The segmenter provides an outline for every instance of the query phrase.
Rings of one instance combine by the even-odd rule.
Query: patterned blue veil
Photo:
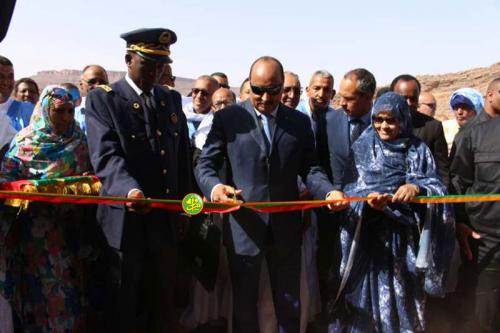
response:
[[[382,112],[388,112],[400,122],[400,135],[393,141],[382,141],[373,126],[369,126],[352,146],[352,157],[354,164],[356,180],[345,186],[344,191],[347,196],[365,196],[373,192],[394,194],[400,186],[409,183],[417,185],[421,190],[420,195],[446,195],[446,188],[438,177],[435,164],[429,148],[419,139],[412,134],[411,114],[404,98],[390,91],[378,98],[372,109],[372,118]],[[436,295],[444,295],[446,278],[455,243],[454,221],[451,206],[447,204],[430,204],[426,207],[418,204],[390,203],[383,213],[385,217],[400,223],[417,225],[421,231],[415,267],[425,274],[425,292]],[[341,272],[349,274],[349,257],[354,256],[355,248],[350,243],[355,242],[359,234],[366,203],[351,203],[349,210],[345,215],[349,222],[342,238],[343,258],[341,266]]]

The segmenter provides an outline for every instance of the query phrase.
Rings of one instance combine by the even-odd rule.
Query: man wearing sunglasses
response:
[[[273,57],[261,57],[251,65],[249,80],[251,89],[250,98],[241,104],[230,106],[215,113],[213,122],[195,172],[198,183],[205,196],[213,201],[229,201],[240,200],[248,202],[287,201],[298,200],[299,194],[297,179],[299,175],[314,195],[323,199],[332,187],[323,171],[317,164],[313,135],[305,115],[280,103],[283,91],[284,76],[282,64]],[[274,305],[280,332],[299,332],[300,323],[300,301],[299,297],[300,281],[302,226],[300,212],[262,213],[244,208],[229,214],[224,230],[233,290],[233,333],[259,332],[257,308],[261,264],[265,258],[268,264]],[[229,167],[226,183],[222,182],[218,174],[226,160]]]
[[[79,87],[81,96],[86,97],[89,91],[93,90],[99,85],[104,85],[109,83],[108,76],[106,70],[102,66],[98,65],[88,65],[83,69],[82,73]]]
[[[161,199],[182,199],[192,188],[191,168],[186,119],[182,111],[180,96],[157,84],[166,64],[171,62],[169,48],[177,39],[175,32],[167,29],[139,29],[120,35],[126,42],[127,51],[125,55],[127,74],[124,78],[110,85],[101,85],[89,92],[86,103],[86,121],[88,132],[88,142],[92,165],[102,184],[101,194],[138,199],[150,198]],[[174,327],[173,298],[177,256],[178,226],[183,222],[183,217],[174,212],[151,208],[150,202],[131,202],[124,205],[98,205],[97,219],[109,244],[103,256],[107,257],[106,292],[104,296],[106,309],[103,332],[172,332]]]
[[[418,107],[417,111],[430,117],[434,118],[437,106],[437,103],[435,98],[432,93],[428,92],[421,92],[419,96],[418,103]]]
[[[211,113],[212,97],[213,93],[219,88],[219,83],[212,77],[207,75],[203,75],[197,78],[191,91],[192,102],[184,105],[183,110],[187,118],[190,140],[193,141],[197,133],[198,128],[203,119]]]

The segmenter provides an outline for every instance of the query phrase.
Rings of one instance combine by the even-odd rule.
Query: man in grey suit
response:
[[[197,181],[204,194],[213,201],[227,201],[237,197],[244,201],[285,201],[298,200],[297,175],[301,177],[315,196],[324,198],[333,187],[317,163],[313,135],[306,116],[281,104],[284,79],[283,67],[277,59],[270,57],[261,57],[252,64],[250,71],[251,94],[249,99],[240,105],[234,105],[215,113],[212,127],[195,171]],[[233,289],[233,332],[259,332],[257,309],[260,270],[263,259],[267,260],[274,304],[280,332],[299,332],[300,312],[300,301],[299,297],[302,229],[300,212],[262,213],[243,208],[230,214],[224,232]],[[226,159],[231,174],[224,185],[219,177],[218,172]]]

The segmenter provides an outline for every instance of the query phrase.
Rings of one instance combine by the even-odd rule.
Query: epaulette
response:
[[[106,92],[108,93],[112,91],[112,88],[108,85],[102,84],[104,85],[98,85],[97,87],[102,89]]]

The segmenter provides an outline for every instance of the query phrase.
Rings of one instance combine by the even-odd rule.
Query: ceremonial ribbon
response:
[[[106,204],[149,203],[154,208],[183,212],[182,200],[153,199],[139,199],[108,196],[82,195],[47,193],[13,191],[0,191],[0,198],[55,203],[90,204]],[[202,212],[209,213],[226,213],[237,210],[243,207],[257,211],[270,213],[296,211],[326,206],[341,201],[367,201],[368,197],[347,197],[342,200],[321,200],[299,201],[263,202],[251,202],[241,203],[237,202],[215,203],[205,203]],[[469,195],[420,196],[410,202],[423,204],[478,202],[491,201],[500,201],[500,194],[473,194]]]
[[[27,203],[34,201],[53,203],[91,204],[116,204],[139,203],[148,203],[154,208],[181,212],[185,211],[181,200],[115,197],[111,196],[99,196],[100,186],[99,179],[95,176],[72,176],[74,177],[32,180],[22,180],[10,182],[0,183],[0,198],[6,199],[5,204],[13,206],[20,206],[27,207]],[[367,201],[368,197],[347,197],[341,200],[282,201],[270,202],[243,202],[235,201],[220,203],[204,202],[201,212],[206,213],[228,213],[239,209],[243,207],[257,211],[271,213],[297,211],[322,207],[339,202]],[[500,194],[469,194],[466,195],[418,196],[411,201],[412,203],[427,204],[477,202],[500,201]]]
[[[143,199],[119,197],[107,196],[81,195],[74,195],[50,193],[27,192],[11,191],[0,191],[0,198],[42,202],[53,203],[89,204],[115,204],[138,203],[150,203],[153,208],[157,208],[175,211],[183,211],[181,200],[153,199]],[[203,212],[211,213],[213,212],[226,213],[238,209],[240,205],[234,204],[205,203]]]

